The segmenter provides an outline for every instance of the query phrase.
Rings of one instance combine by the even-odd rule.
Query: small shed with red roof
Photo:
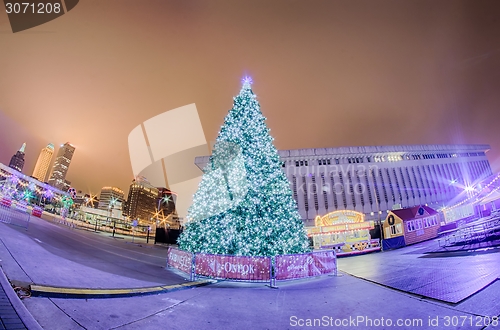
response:
[[[383,246],[383,250],[391,249],[413,244],[434,238],[438,236],[438,230],[440,226],[439,215],[437,211],[427,206],[422,205],[409,208],[389,211],[386,219],[383,224],[383,231],[384,235]]]

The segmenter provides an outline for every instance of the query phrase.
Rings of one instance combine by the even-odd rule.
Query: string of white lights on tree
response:
[[[188,222],[178,241],[179,248],[195,253],[202,253],[254,256],[271,256],[281,254],[295,254],[309,251],[309,243],[305,229],[297,210],[288,181],[282,170],[278,153],[265,122],[266,118],[262,115],[259,104],[251,88],[251,78],[245,78],[240,93],[234,99],[234,105],[227,115],[218,135],[213,152],[188,212]]]

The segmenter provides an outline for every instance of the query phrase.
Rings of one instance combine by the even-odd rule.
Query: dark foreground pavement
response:
[[[497,320],[500,313],[500,283],[494,280],[482,289],[456,303],[444,301],[413,292],[409,293],[389,283],[412,283],[417,279],[425,285],[435,283],[443,277],[451,280],[448,267],[458,274],[461,269],[468,274],[477,272],[491,276],[498,267],[498,253],[482,258],[474,255],[455,258],[426,258],[421,245],[406,249],[338,260],[342,276],[324,277],[278,284],[279,289],[272,289],[262,284],[250,284],[221,282],[205,286],[164,293],[116,298],[77,299],[73,298],[31,297],[21,301],[43,329],[314,329],[331,328],[354,329],[500,329]],[[188,282],[177,274],[164,269],[164,250],[135,246],[130,252],[127,246],[114,245],[113,239],[76,232],[80,240],[86,243],[83,248],[89,255],[78,252],[78,245],[66,245],[70,252],[61,250],[65,246],[51,243],[51,233],[41,236],[0,223],[0,257],[2,266],[11,281],[16,281],[76,288],[115,288],[126,289]],[[53,238],[70,235],[70,241],[75,238],[68,233],[75,230],[56,226]],[[89,245],[99,246],[105,255],[99,262],[99,255]],[[136,269],[143,260],[145,269]],[[40,222],[38,230],[43,230],[44,224]],[[384,284],[385,277],[392,281]],[[153,275],[147,273],[151,269]]]

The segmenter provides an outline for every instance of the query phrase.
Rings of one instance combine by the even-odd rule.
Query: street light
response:
[[[156,211],[157,224],[159,221],[160,208],[161,204],[170,202],[171,201],[171,197],[167,195],[159,199],[158,204],[157,213]]]
[[[112,196],[108,206],[109,212],[109,216],[113,221],[113,230],[112,234],[113,238],[115,234],[115,229],[116,223],[115,219],[112,216],[112,211],[113,207],[118,200]]]
[[[371,189],[372,193],[372,198],[374,198],[376,202],[377,206],[378,219],[378,223],[380,234],[380,243],[382,249],[382,242],[384,238],[384,235],[382,225],[381,215],[382,213],[380,209],[380,203],[376,194],[375,188],[376,190],[376,184],[373,170],[370,171],[370,177],[371,175],[373,185],[373,189]]]

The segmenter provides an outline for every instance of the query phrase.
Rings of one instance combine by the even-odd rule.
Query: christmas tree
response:
[[[192,252],[255,256],[266,256],[309,252],[309,243],[304,227],[297,210],[287,178],[281,169],[281,164],[277,150],[274,146],[256,97],[251,88],[251,79],[245,78],[241,91],[234,99],[234,105],[226,117],[215,144],[212,155],[207,165],[192,204],[188,211],[188,222],[178,241],[180,248]]]

